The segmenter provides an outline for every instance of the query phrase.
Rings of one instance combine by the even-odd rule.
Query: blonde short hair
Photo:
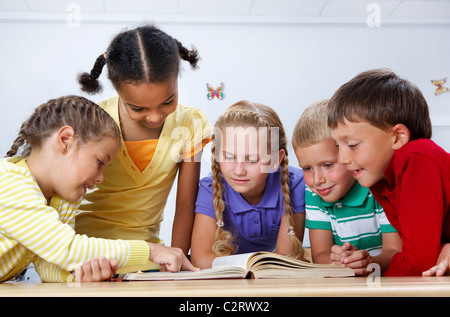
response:
[[[292,139],[292,144],[294,148],[301,147],[306,147],[325,140],[332,138],[328,124],[328,100],[323,100],[315,102],[305,109],[295,126]]]

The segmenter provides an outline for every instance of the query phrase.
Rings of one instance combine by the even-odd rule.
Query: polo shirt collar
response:
[[[369,192],[369,188],[363,187],[356,181],[349,193],[342,199],[339,200],[339,202],[346,206],[353,207],[357,207],[363,205],[364,202]],[[323,205],[329,207],[330,207],[336,204],[336,200],[335,202],[329,202],[322,200]]]
[[[395,177],[394,162],[394,158],[397,152],[394,152],[394,153],[389,162],[384,172],[385,177],[377,182],[377,183],[370,187],[370,189],[374,194],[379,195],[386,195],[394,188],[396,184]]]
[[[263,196],[260,202],[256,205],[251,205],[243,198],[241,194],[234,191],[228,183],[224,181],[225,185],[228,202],[229,210],[236,214],[249,211],[256,209],[262,208],[269,209],[277,207],[281,189],[281,177],[279,169],[278,171],[273,173],[269,173],[266,179],[266,184]]]
[[[29,168],[26,161],[26,158],[24,158],[22,159],[15,164],[17,165],[27,169],[28,171],[29,169]]]
[[[57,210],[59,210],[59,206],[62,201],[63,201],[62,197],[59,196],[55,194],[55,195],[52,196],[50,200],[50,206]],[[37,181],[29,168],[28,164],[27,163],[26,158],[24,158],[19,161],[15,164],[26,169],[30,172],[33,177],[33,179],[36,183],[37,185]],[[42,197],[44,197],[43,193],[41,192]]]
[[[393,155],[384,173],[385,177],[387,182],[388,188],[392,188],[395,186],[395,182],[394,163],[394,159],[393,161],[394,156]]]

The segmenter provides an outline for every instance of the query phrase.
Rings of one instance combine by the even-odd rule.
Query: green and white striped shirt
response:
[[[343,245],[345,241],[350,243],[358,249],[366,250],[372,256],[379,254],[382,248],[382,233],[393,232],[397,232],[389,222],[382,208],[376,201],[368,188],[363,187],[357,181],[351,190],[344,198],[334,202],[326,202],[319,196],[312,192],[307,185],[305,190],[306,212],[306,226],[310,229],[316,229],[331,230],[333,234],[336,245]]]

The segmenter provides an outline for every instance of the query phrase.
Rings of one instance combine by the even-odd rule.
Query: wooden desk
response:
[[[102,297],[106,296],[121,297],[255,297],[312,297],[316,296],[327,297],[366,297],[382,296],[387,297],[395,297],[400,296],[405,297],[414,296],[435,297],[450,296],[450,277],[410,277],[388,278],[382,277],[377,280],[358,277],[350,278],[306,279],[280,279],[240,280],[236,279],[222,280],[167,281],[137,282],[124,282],[78,283],[46,283],[12,282],[0,283],[0,297],[36,297]]]

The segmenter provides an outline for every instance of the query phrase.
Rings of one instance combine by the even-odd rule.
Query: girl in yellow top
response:
[[[206,118],[200,110],[178,104],[178,74],[180,66],[180,59],[188,61],[194,69],[197,65],[198,58],[196,50],[187,50],[180,42],[153,26],[146,25],[135,29],[122,32],[113,39],[106,52],[98,57],[91,72],[80,74],[78,79],[82,90],[92,94],[102,90],[98,79],[106,63],[108,75],[118,95],[99,103],[115,120],[120,129],[121,139],[119,153],[105,170],[105,181],[94,190],[87,193],[76,218],[76,232],[102,238],[140,239],[155,243],[162,243],[159,234],[165,204],[175,178],[178,172],[178,187],[176,199],[176,207],[172,232],[172,246],[181,248],[186,255],[189,250],[194,216],[194,208],[200,172],[200,160],[203,147],[210,139],[211,128]],[[145,266],[134,269],[141,270],[159,269],[152,262]]]
[[[76,234],[74,230],[75,214],[85,192],[102,181],[104,168],[109,164],[118,150],[120,134],[116,124],[107,113],[94,103],[82,97],[70,96],[52,100],[38,107],[30,118],[24,122],[14,143],[6,157],[0,160],[0,283],[16,276],[33,262],[42,281],[62,282],[72,280],[72,273],[86,261],[95,258],[105,257],[114,261],[105,270],[111,274],[116,265],[120,267],[146,263],[149,259],[162,265],[169,271],[177,271],[181,268],[194,269],[181,250],[141,241],[110,240],[93,238]],[[22,156],[14,156],[23,145]]]

